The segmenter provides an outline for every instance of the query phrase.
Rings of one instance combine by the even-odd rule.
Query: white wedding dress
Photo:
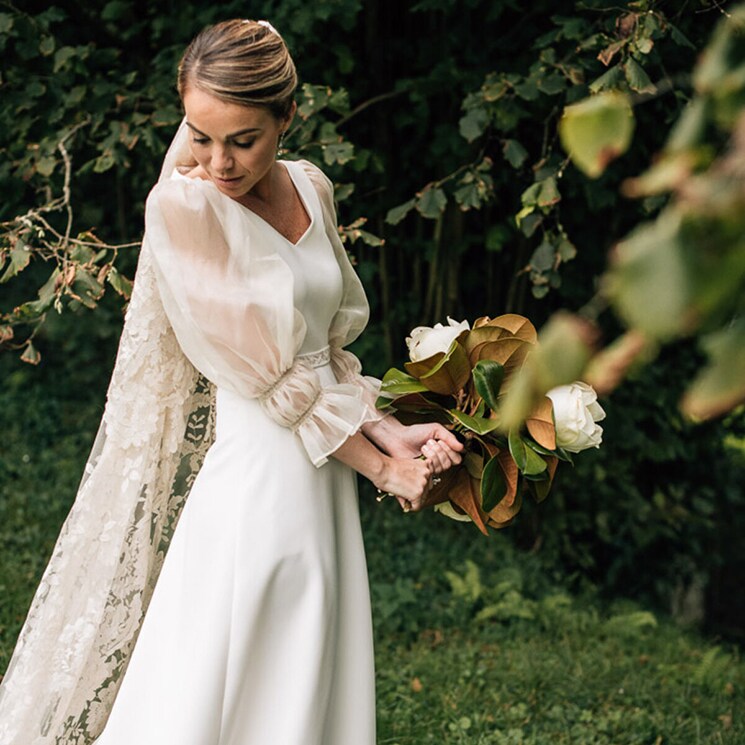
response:
[[[314,466],[295,431],[272,420],[256,398],[248,398],[218,384],[216,398],[216,437],[190,493],[176,529],[112,712],[97,745],[375,745],[374,676],[369,591],[358,510],[355,474],[333,458],[320,467]],[[316,369],[323,386],[337,384],[329,362],[329,327],[342,298],[342,272],[325,230],[318,193],[302,164],[287,161],[285,165],[311,219],[309,229],[294,245],[253,212],[240,208],[251,240],[271,246],[292,271],[294,303],[308,326],[298,355]]]

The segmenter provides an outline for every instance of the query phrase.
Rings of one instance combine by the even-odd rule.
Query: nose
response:
[[[233,159],[229,147],[224,145],[216,144],[215,143],[211,158],[211,164],[214,171],[222,173],[226,173],[229,172],[233,165]]]

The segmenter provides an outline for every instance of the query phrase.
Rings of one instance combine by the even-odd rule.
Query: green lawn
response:
[[[391,500],[377,505],[368,489],[363,489],[362,506],[374,608],[378,677],[379,745],[467,744],[472,745],[680,745],[745,743],[745,667],[736,648],[678,629],[671,621],[622,599],[602,603],[590,589],[577,596],[569,593],[560,572],[545,569],[538,557],[516,551],[503,533],[484,539],[471,525],[457,524],[434,514],[404,515]],[[4,670],[33,592],[77,484],[100,411],[100,404],[50,400],[13,390],[12,376],[0,398],[0,424],[5,438],[0,456],[0,670]]]

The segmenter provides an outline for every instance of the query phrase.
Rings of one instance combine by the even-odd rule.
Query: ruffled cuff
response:
[[[361,364],[358,358],[352,353],[339,347],[331,346],[331,365],[336,378],[339,382],[354,385],[360,390],[362,399],[368,409],[368,417],[365,422],[376,422],[389,415],[376,408],[376,402],[380,394],[380,381],[375,378],[361,375]]]
[[[291,429],[298,434],[312,463],[318,468],[326,463],[329,455],[335,451],[366,423],[380,418],[376,410],[370,408],[363,398],[361,386],[350,383],[340,383],[323,387],[315,370],[308,363],[298,360],[258,397],[268,416],[279,424]]]

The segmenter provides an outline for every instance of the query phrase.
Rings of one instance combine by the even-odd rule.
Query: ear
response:
[[[290,110],[285,118],[281,119],[282,125],[282,133],[286,133],[290,127],[296,113],[297,109],[297,103],[293,100]]]

